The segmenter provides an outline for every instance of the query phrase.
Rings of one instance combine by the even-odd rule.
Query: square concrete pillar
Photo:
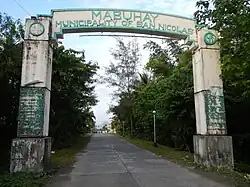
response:
[[[205,165],[229,167],[233,167],[234,163],[233,154],[232,137],[226,136],[227,132],[226,121],[225,107],[223,89],[223,83],[221,78],[220,59],[220,47],[218,41],[219,34],[216,31],[204,28],[195,30],[197,34],[194,39],[195,45],[192,62],[193,68],[194,90],[196,121],[196,133],[198,134],[193,137],[194,145],[194,159],[196,163]]]
[[[11,151],[11,157],[10,172],[18,172],[22,171],[35,172],[39,172],[43,171],[48,167],[50,163],[51,147],[51,138],[47,137],[43,138],[17,138],[12,140]]]
[[[23,57],[20,95],[19,112],[18,121],[17,138],[13,140],[12,139],[10,172],[26,171],[39,172],[44,170],[50,159],[51,141],[48,136],[49,130],[50,95],[52,70],[53,44],[51,40],[52,34],[52,29],[51,24],[52,18],[49,16],[41,17],[26,19],[25,28]]]
[[[233,153],[232,138],[231,136],[201,135],[196,135],[193,137],[194,147],[194,159],[196,163],[209,166],[214,166],[233,167],[234,165]]]

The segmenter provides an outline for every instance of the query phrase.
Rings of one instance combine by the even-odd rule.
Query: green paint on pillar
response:
[[[218,127],[222,128],[225,127],[226,123],[225,108],[224,98],[222,88],[213,88],[213,90],[210,90],[206,91],[205,96],[205,101],[206,117],[208,126]]]
[[[25,87],[20,89],[20,95],[19,114],[18,119],[19,123],[18,124],[18,132],[17,132],[19,137],[40,136],[44,135],[43,134],[44,117],[45,97],[46,88],[35,88]]]

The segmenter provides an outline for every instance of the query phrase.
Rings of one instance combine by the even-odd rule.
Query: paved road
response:
[[[62,174],[56,177],[55,182],[50,185],[52,187],[222,187],[223,185],[217,183],[204,178],[201,176],[168,161],[160,158],[123,140],[118,137],[110,135],[105,135],[96,134],[92,138],[85,151],[78,154],[77,156],[77,160],[72,169],[72,170],[65,174]]]

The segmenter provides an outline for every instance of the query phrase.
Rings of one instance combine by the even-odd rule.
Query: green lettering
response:
[[[186,28],[183,28],[182,33],[187,34],[187,32]]]
[[[155,24],[156,23],[152,22],[150,23],[149,24],[149,28],[151,29],[155,29]]]
[[[143,23],[143,28],[149,28],[149,26],[147,22]]]
[[[74,28],[75,26],[75,21],[70,20],[69,23],[69,27],[72,27],[72,24]]]
[[[171,31],[171,25],[167,25],[167,30],[170,31]]]
[[[113,12],[114,18],[114,20],[121,20],[122,19],[121,15],[121,11],[115,11]]]
[[[174,31],[175,32],[177,28],[175,27],[177,26],[172,26],[172,31]]]
[[[142,15],[139,11],[139,15],[136,15],[136,12],[134,12],[134,20],[135,22],[138,17],[141,22],[142,20]]]
[[[69,21],[63,21],[63,27],[68,27],[69,23]]]
[[[165,30],[164,27],[164,25],[160,24],[158,26],[158,30]]]
[[[129,17],[126,17],[126,13],[124,10],[123,14],[123,18],[127,20],[131,20],[132,18],[132,12],[126,12],[128,13],[129,13]]]
[[[137,27],[141,28],[142,26],[142,22],[141,21],[137,21]]]
[[[111,26],[111,21],[113,20],[106,20],[105,22],[105,26]]]
[[[129,26],[128,25],[128,21],[127,20],[123,20],[122,22],[122,26],[125,27]]]
[[[84,27],[86,24],[87,23],[83,20],[79,20],[79,25],[80,27]]]
[[[79,20],[75,20],[75,27],[78,27],[78,24]]]
[[[189,28],[188,31],[189,34],[192,35],[194,31],[194,30]]]
[[[109,20],[112,20],[112,18],[109,12],[110,11],[106,11],[105,15],[104,16],[103,20],[107,20],[105,19],[109,18]]]
[[[143,21],[145,21],[149,20],[151,23],[151,19],[148,13],[146,13],[146,15],[144,17]]]
[[[63,21],[58,21],[60,22],[56,21],[56,27],[59,26],[61,27],[63,23]]]
[[[98,11],[97,13],[94,11],[92,11],[92,20],[94,20],[96,16],[97,19],[99,16],[99,20],[103,19],[102,18],[101,11]]]
[[[112,20],[114,24],[115,27],[117,23],[117,20]]]
[[[175,27],[177,28],[176,31],[180,33],[182,33],[182,32],[179,28],[179,26]]]
[[[97,20],[87,20],[93,23],[90,25],[95,26],[99,26],[100,24],[100,20],[98,24]]]
[[[159,15],[157,14],[149,14],[152,16],[153,20],[154,22],[155,20]]]

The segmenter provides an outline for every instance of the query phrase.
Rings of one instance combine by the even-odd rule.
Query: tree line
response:
[[[106,69],[106,83],[118,88],[114,96],[118,104],[111,105],[110,112],[114,115],[110,125],[120,134],[127,135],[148,140],[153,140],[153,115],[152,111],[156,110],[156,123],[157,139],[159,143],[175,148],[192,152],[193,150],[193,136],[196,132],[193,83],[192,64],[192,52],[180,45],[177,40],[168,39],[164,41],[165,45],[160,45],[152,41],[147,42],[143,47],[151,52],[149,60],[146,64],[143,73],[139,73],[137,64],[140,52],[136,46],[138,45],[136,41],[132,41],[127,44],[118,38],[117,48],[112,50],[112,54],[116,63],[112,62]],[[228,135],[233,137],[234,156],[236,162],[250,163],[250,127],[249,123],[250,101],[250,4],[249,0],[233,0],[229,1],[213,0],[199,0],[197,3],[197,11],[193,14],[198,23],[205,25],[220,32],[221,60],[222,75],[224,90]]]
[[[50,117],[49,136],[52,137],[53,145],[52,143],[53,149],[66,147],[70,145],[75,136],[88,132],[95,125],[95,117],[91,108],[97,101],[94,91],[94,84],[96,80],[94,76],[99,68],[96,62],[86,62],[85,60],[84,53],[80,53],[70,49],[66,49],[62,46],[58,46],[53,49],[53,65],[52,79],[51,98]],[[23,45],[24,28],[20,20],[16,20],[4,13],[0,13],[0,141],[1,149],[0,160],[5,166],[8,162],[11,140],[16,137],[19,100],[21,76]]]

